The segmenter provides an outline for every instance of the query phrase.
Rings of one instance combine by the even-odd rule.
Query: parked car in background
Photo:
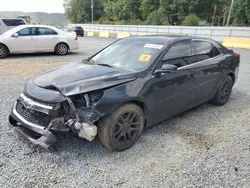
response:
[[[50,52],[54,52],[59,55],[66,55],[70,51],[78,49],[79,46],[78,41],[78,37],[75,35],[77,34],[65,32],[61,30],[51,26],[39,25],[23,25],[12,29],[0,35],[0,58],[6,58],[9,54],[20,53],[27,53]]]
[[[118,40],[96,54],[84,60],[62,66],[46,72],[29,81],[19,99],[15,102],[9,118],[10,124],[18,131],[34,143],[44,147],[48,147],[55,142],[55,137],[52,133],[56,131],[71,131],[79,137],[92,141],[97,135],[106,148],[116,151],[122,151],[134,145],[146,126],[150,126],[208,101],[219,106],[226,104],[231,94],[232,89],[237,79],[240,61],[240,55],[235,53],[213,40],[203,38],[180,36],[182,37],[162,36],[143,36]]]
[[[78,36],[82,36],[83,38],[84,34],[84,31],[82,27],[80,26],[77,26],[70,28],[70,30],[75,32],[77,35]]]
[[[27,23],[24,19],[20,18],[0,18],[0,35],[5,32],[17,26],[24,25],[28,24]]]

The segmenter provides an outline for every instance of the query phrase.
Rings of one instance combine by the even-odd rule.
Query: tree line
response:
[[[183,25],[190,26],[205,25],[224,26],[226,25],[231,3],[231,0],[93,0],[93,23],[106,24],[118,24],[141,25]],[[65,6],[66,17],[69,19],[71,23],[92,23],[92,0],[67,0],[67,6]],[[233,8],[231,14],[230,25],[241,26],[250,25],[250,0],[234,0]]]

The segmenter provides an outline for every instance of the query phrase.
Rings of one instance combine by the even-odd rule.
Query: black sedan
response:
[[[82,36],[83,38],[84,34],[84,31],[82,27],[80,26],[75,26],[77,27],[73,27],[71,30],[75,32],[77,36]]]
[[[239,69],[240,55],[224,47],[218,42],[203,38],[168,36],[147,36],[143,37],[134,37],[118,40],[91,57],[87,59],[62,66],[46,72],[29,81],[23,92],[14,104],[9,119],[10,124],[20,133],[34,143],[47,148],[57,140],[53,134],[56,131],[71,131],[79,137],[92,141],[97,135],[105,147],[114,151],[122,151],[131,147],[140,137],[145,127],[152,125],[206,102],[210,102],[216,105],[224,105],[229,99],[233,86],[237,79]]]

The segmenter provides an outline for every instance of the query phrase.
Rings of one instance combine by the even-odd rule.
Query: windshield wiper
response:
[[[112,68],[115,68],[111,65],[103,63],[99,63],[99,64],[96,65],[104,66]]]
[[[94,60],[92,59],[90,59],[86,60],[93,64],[95,64]]]

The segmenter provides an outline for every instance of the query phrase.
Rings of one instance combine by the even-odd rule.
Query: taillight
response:
[[[78,40],[78,36],[76,36],[75,40]]]
[[[235,52],[236,57],[240,60],[240,54],[236,53]]]

